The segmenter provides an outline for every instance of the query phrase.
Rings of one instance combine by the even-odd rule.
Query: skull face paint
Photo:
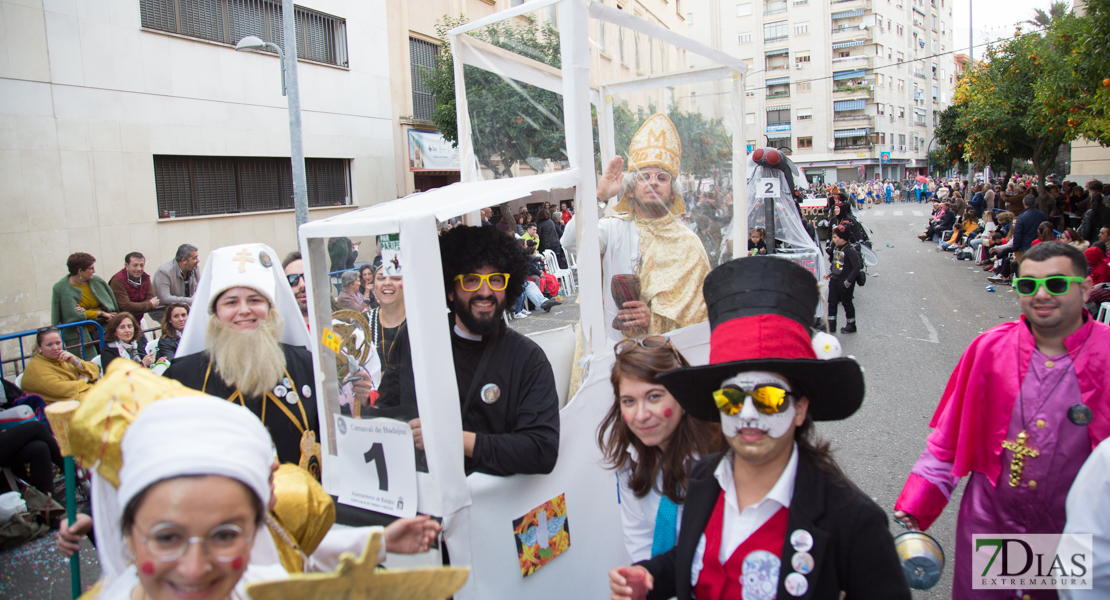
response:
[[[734,415],[721,414],[721,423],[723,434],[729,438],[734,438],[744,429],[758,429],[767,433],[771,438],[778,439],[787,433],[794,419],[796,411],[793,401],[788,399],[789,405],[781,412],[769,415],[761,413],[756,409],[751,397],[746,397],[741,411]],[[750,392],[758,386],[767,385],[774,385],[792,392],[791,386],[778,376],[765,372],[752,371],[738,374],[722,382],[721,387],[734,386],[746,392]]]

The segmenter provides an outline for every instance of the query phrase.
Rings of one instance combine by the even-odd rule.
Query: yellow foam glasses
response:
[[[506,290],[510,274],[506,273],[492,273],[488,274],[469,273],[456,275],[455,279],[461,286],[464,291],[471,292],[479,290],[484,281],[492,291],[501,291]]]
[[[713,396],[718,408],[722,413],[730,416],[738,414],[742,409],[746,398],[750,396],[757,411],[763,414],[770,415],[782,412],[787,409],[786,397],[790,392],[782,388],[772,385],[760,386],[749,392],[733,387],[727,387],[713,391]]]

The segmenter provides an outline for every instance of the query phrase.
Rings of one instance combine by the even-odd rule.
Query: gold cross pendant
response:
[[[1012,487],[1018,487],[1020,484],[1025,459],[1039,457],[1039,452],[1025,445],[1028,439],[1026,433],[1023,429],[1017,436],[1016,442],[1004,441],[1002,443],[1003,448],[1009,450],[1014,454],[1011,462],[1009,484]]]

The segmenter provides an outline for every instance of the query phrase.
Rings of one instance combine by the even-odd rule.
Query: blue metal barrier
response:
[[[104,330],[102,325],[94,320],[85,320],[77,322],[54,326],[61,330],[77,327],[79,341],[75,347],[79,348],[81,360],[85,360],[85,347],[96,342],[100,351],[104,349]],[[0,372],[6,363],[20,363],[15,372],[17,374],[25,369],[26,361],[30,359],[32,355],[25,350],[23,338],[35,336],[40,329],[33,329],[21,332],[0,335],[0,343],[7,340],[18,339],[19,349],[19,357],[5,360],[2,354],[2,347],[0,347]],[[90,339],[87,343],[84,339],[85,331],[85,325],[91,325],[95,327],[98,333],[98,342]],[[72,350],[75,346],[69,346],[67,350]]]

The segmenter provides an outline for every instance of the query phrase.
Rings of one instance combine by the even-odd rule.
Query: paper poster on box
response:
[[[569,525],[564,494],[561,494],[513,521],[514,531],[522,577],[527,577],[568,549],[570,545]]]
[[[390,276],[402,276],[401,248],[398,234],[391,234],[379,236],[378,240],[381,251],[383,269],[384,274]]]
[[[415,457],[412,431],[407,423],[391,419],[352,419],[336,414],[336,433],[340,474],[338,490],[338,501],[343,504],[404,518],[415,516],[417,507],[417,491]]]

